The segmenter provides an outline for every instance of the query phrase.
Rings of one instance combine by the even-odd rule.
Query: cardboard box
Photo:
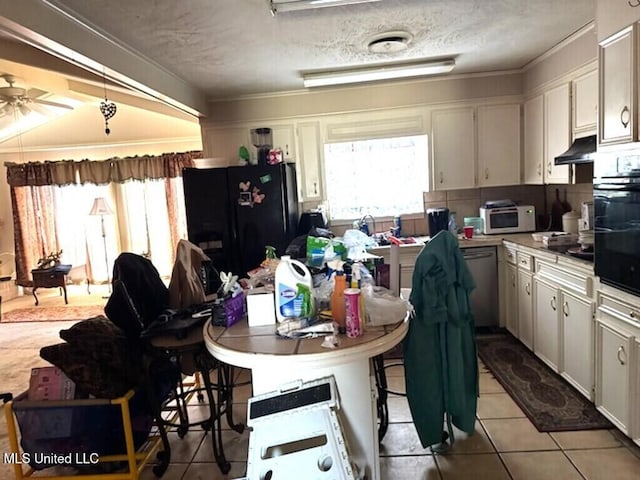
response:
[[[28,400],[64,400],[73,399],[75,395],[75,385],[58,367],[52,366],[46,367],[32,368],[29,385]]]
[[[274,291],[270,291],[263,287],[247,290],[246,300],[247,302],[248,324],[250,326],[256,326],[273,325],[276,323],[275,310]]]

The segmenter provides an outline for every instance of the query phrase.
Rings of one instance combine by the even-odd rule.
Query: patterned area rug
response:
[[[13,322],[25,322],[58,321],[81,320],[104,314],[104,306],[92,305],[87,305],[83,306],[43,306],[24,308],[14,310],[7,312],[3,312],[0,320],[2,323]]]
[[[614,428],[612,424],[596,410],[595,406],[539,359],[521,343],[510,335],[483,337],[477,337],[478,355],[488,369],[541,432]]]

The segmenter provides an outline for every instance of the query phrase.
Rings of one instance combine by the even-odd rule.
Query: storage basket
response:
[[[30,401],[26,392],[21,394],[5,407],[12,451],[17,455],[15,461],[23,461],[36,471],[55,466],[68,466],[85,469],[89,466],[95,466],[96,461],[105,462],[135,462],[141,458],[135,452],[147,443],[153,422],[153,416],[147,412],[145,395],[130,391],[125,395],[116,399],[89,399]],[[19,427],[21,454],[18,447],[17,433],[13,419],[14,415]],[[130,434],[132,443],[128,445],[127,438]],[[152,449],[157,450],[157,442],[150,442],[156,444]]]

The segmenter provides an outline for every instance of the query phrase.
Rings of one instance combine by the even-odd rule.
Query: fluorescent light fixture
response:
[[[396,79],[430,75],[449,72],[455,67],[455,62],[452,58],[447,60],[399,65],[380,66],[347,70],[339,70],[331,72],[311,73],[302,75],[305,88],[344,84],[366,82],[381,80]]]
[[[284,12],[313,9],[363,3],[370,3],[382,0],[270,0],[270,7],[272,14]]]

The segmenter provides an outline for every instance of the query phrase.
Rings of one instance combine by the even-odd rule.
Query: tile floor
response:
[[[389,398],[390,426],[380,446],[382,480],[510,479],[515,480],[558,479],[615,480],[640,479],[640,449],[618,430],[611,430],[547,433],[539,433],[524,414],[487,370],[480,364],[480,394],[475,435],[469,436],[460,432],[456,435],[457,441],[447,454],[433,454],[421,447],[411,420],[406,398],[394,395]],[[216,480],[241,478],[245,473],[249,434],[246,429],[242,435],[226,428],[223,437],[226,458],[231,462],[231,471],[226,475],[221,474],[214,461],[210,434],[194,428],[182,439],[174,432],[169,432],[172,449],[172,461],[162,480]],[[0,367],[5,375],[4,385],[11,384],[6,377],[6,359],[22,350],[36,359],[39,347],[52,342],[60,328],[66,328],[67,323],[43,323],[36,324],[0,324]],[[234,415],[237,420],[246,421],[246,401],[251,395],[250,386],[245,385],[234,390]],[[386,369],[391,390],[404,390],[403,367]],[[0,450],[5,453],[8,449],[4,419],[0,419]],[[0,478],[13,478],[8,465],[0,464]],[[142,480],[151,480],[156,478],[149,467],[143,471]],[[249,379],[248,371],[235,369],[240,381]],[[193,403],[192,415],[197,415],[205,409]],[[20,378],[26,378],[30,360]],[[41,339],[37,341],[35,332],[41,332]]]
[[[637,480],[640,476],[640,449],[618,430],[610,430],[546,433],[538,432],[520,409],[487,370],[480,364],[480,395],[475,434],[470,436],[457,431],[455,444],[447,454],[434,454],[422,448],[412,423],[406,398],[392,395],[389,399],[390,423],[387,433],[380,446],[381,464],[381,479],[386,480],[448,480],[452,479],[529,480],[565,479],[608,480]],[[175,432],[171,432],[172,462],[163,480],[212,480],[241,478],[244,474],[248,445],[248,431],[238,434],[231,430],[224,430],[223,440],[226,455],[232,466],[228,475],[222,475],[213,461],[213,454],[210,436],[194,429],[181,440]],[[243,386],[234,391],[234,414],[237,420],[246,420],[246,399],[251,395],[249,386]],[[403,367],[394,367],[387,370],[390,388],[400,392],[404,389]],[[236,370],[241,381],[249,378],[248,371]],[[144,470],[143,480],[155,478],[150,470]],[[195,415],[198,407],[193,406]]]

